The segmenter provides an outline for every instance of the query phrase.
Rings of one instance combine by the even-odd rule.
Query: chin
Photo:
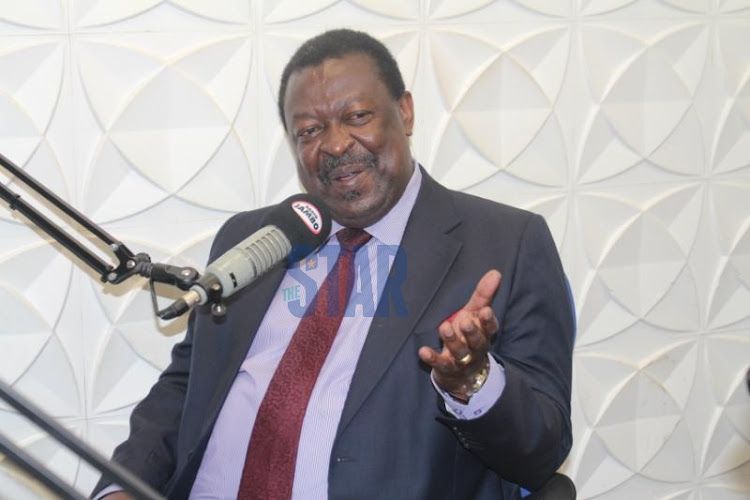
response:
[[[353,207],[350,209],[343,212],[342,213],[341,221],[345,220],[348,227],[360,227],[364,228],[373,224],[380,220],[388,211],[383,211],[383,204],[377,204],[375,205],[369,205],[366,207]]]

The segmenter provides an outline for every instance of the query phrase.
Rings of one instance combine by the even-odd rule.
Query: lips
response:
[[[346,167],[341,167],[334,172],[330,176],[333,181],[341,182],[345,182],[355,178],[359,174],[365,169],[360,166],[344,166]]]
[[[371,168],[375,168],[375,157],[371,154],[356,154],[348,152],[336,157],[326,155],[322,158],[319,166],[318,177],[323,184],[328,185],[333,182],[342,183],[347,183],[351,182],[361,173]]]

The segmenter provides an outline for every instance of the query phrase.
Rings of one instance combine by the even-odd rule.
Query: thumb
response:
[[[501,273],[494,269],[487,272],[479,281],[471,297],[464,308],[473,311],[478,311],[482,308],[490,304],[499,287],[501,280]]]

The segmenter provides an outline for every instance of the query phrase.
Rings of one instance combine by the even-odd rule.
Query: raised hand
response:
[[[492,299],[500,286],[501,274],[496,270],[490,270],[482,277],[466,305],[438,326],[438,331],[444,346],[440,353],[424,345],[418,353],[421,360],[432,367],[432,375],[437,385],[460,399],[469,399],[464,397],[473,384],[476,375],[484,369],[487,363],[487,356],[493,338],[499,327],[499,322],[490,306]]]

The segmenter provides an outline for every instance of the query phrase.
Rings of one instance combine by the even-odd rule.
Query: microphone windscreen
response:
[[[314,251],[318,247],[328,238],[331,228],[331,218],[327,207],[317,198],[308,194],[301,193],[291,196],[271,210],[264,221],[264,225],[272,225],[277,227],[286,235],[292,246],[292,251],[289,255],[290,259],[298,260]]]

